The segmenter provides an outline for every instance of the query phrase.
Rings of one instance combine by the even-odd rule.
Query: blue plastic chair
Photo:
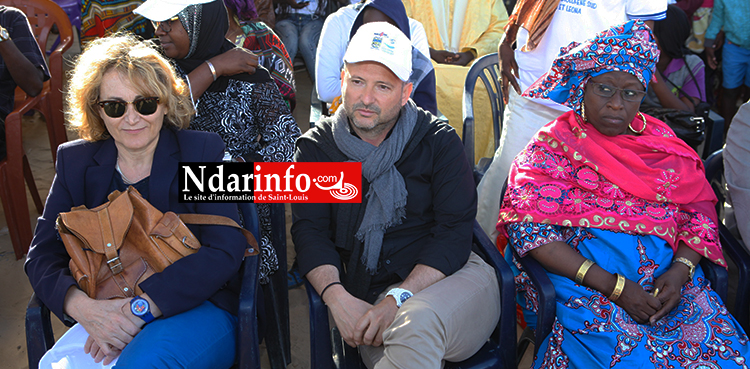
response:
[[[494,146],[496,151],[499,146],[504,108],[504,104],[498,78],[499,74],[498,63],[498,53],[493,53],[484,56],[476,60],[472,65],[466,77],[463,94],[463,126],[462,139],[464,146],[466,156],[470,163],[475,163],[475,124],[473,106],[473,97],[477,79],[480,79],[489,95],[492,110],[493,122],[492,120],[493,130]],[[475,179],[480,178],[489,166],[492,158],[481,158],[475,169]],[[486,122],[477,122],[480,124],[486,124]]]
[[[446,362],[445,368],[466,369],[516,368],[515,354],[516,348],[515,289],[513,274],[504,259],[475,220],[473,228],[473,236],[474,250],[489,264],[496,270],[502,303],[500,320],[490,338],[480,351],[470,358],[464,361],[456,363]],[[310,369],[328,369],[332,368],[345,369],[364,369],[358,350],[347,345],[341,337],[336,328],[329,328],[328,309],[312,285],[305,278],[305,286],[309,300],[310,322],[310,346],[311,356]]]
[[[241,279],[240,296],[238,315],[238,326],[237,361],[236,368],[245,369],[245,368],[260,369],[260,353],[259,348],[260,338],[258,334],[258,321],[256,305],[256,298],[259,285],[259,255],[245,257],[240,270]],[[33,293],[26,311],[25,324],[29,369],[37,369],[41,357],[54,345],[55,340],[51,324],[51,317],[49,309]],[[243,219],[243,226],[255,236],[256,240],[260,240],[258,217],[255,204],[249,203],[243,203],[238,207]],[[70,321],[62,321],[67,327],[71,326],[76,322]]]
[[[271,204],[271,223],[272,231],[271,242],[276,252],[278,259],[278,268],[270,277],[269,283],[261,286],[264,297],[265,310],[268,326],[265,337],[270,364],[272,369],[284,369],[291,361],[291,339],[289,317],[289,306],[287,272],[287,249],[286,236],[285,205],[280,203]]]
[[[508,247],[512,252],[513,257],[518,261],[526,272],[538,294],[538,303],[539,307],[536,316],[535,327],[533,331],[534,355],[537,355],[540,344],[548,337],[552,330],[556,312],[556,294],[552,283],[543,266],[530,256],[520,257],[514,247]],[[700,263],[706,277],[711,283],[712,287],[725,302],[728,294],[728,274],[727,270],[704,258]],[[519,342],[519,349],[517,355],[520,361],[524,353],[528,342]],[[502,190],[501,202],[507,189],[507,178]],[[723,235],[721,244],[726,248]],[[738,291],[747,291],[748,289],[742,290]],[[744,305],[746,310],[748,305]]]
[[[746,293],[750,288],[750,256],[745,248],[740,241],[736,239],[723,223],[719,222],[719,233],[723,250],[735,264],[738,270],[738,279],[737,294],[733,308],[730,310],[735,318],[742,326],[746,332],[750,331],[750,297]],[[723,175],[724,171],[723,154],[723,148],[711,154],[705,162],[706,177],[713,189],[718,199],[717,208],[717,214],[720,214],[719,210],[724,206],[727,192]]]

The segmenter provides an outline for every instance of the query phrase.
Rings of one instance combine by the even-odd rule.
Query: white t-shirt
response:
[[[597,33],[615,25],[623,23],[630,19],[654,20],[665,19],[668,0],[561,0],[548,28],[536,48],[530,52],[521,52],[521,46],[525,45],[528,38],[528,31],[520,27],[517,34],[517,47],[515,53],[516,61],[519,67],[519,82],[520,86],[523,92],[539,78],[549,70],[553,61],[559,54],[560,48],[568,45],[573,41],[581,42],[594,37]],[[563,111],[568,109],[547,99],[533,99],[540,103]]]
[[[351,28],[360,10],[357,3],[342,8],[327,17],[321,32],[316,52],[315,81],[318,95],[320,100],[330,103],[337,97],[341,95],[341,82],[340,75],[343,64],[343,59],[348,45]],[[412,45],[429,58],[429,46],[424,28],[421,23],[409,17],[409,22]]]
[[[314,15],[317,9],[318,5],[318,1],[316,0],[309,0],[309,4],[305,7],[300,9],[295,9],[291,8],[289,9],[290,13],[297,14]]]

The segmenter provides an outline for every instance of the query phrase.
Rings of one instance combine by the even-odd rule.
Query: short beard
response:
[[[356,111],[358,109],[365,109],[374,112],[380,117],[381,110],[378,106],[374,104],[368,105],[360,102],[353,105],[352,112]],[[362,127],[358,125],[355,125],[357,129],[361,130],[361,131],[370,133],[372,132],[376,133],[384,128],[382,122],[378,121],[373,127]],[[350,122],[355,122],[353,114],[349,118]]]

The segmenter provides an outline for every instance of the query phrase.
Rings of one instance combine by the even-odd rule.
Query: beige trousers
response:
[[[496,326],[500,315],[500,300],[498,283],[494,269],[472,251],[468,261],[460,270],[425,289],[406,301],[398,311],[393,322],[383,334],[383,345],[378,347],[359,346],[361,357],[368,368],[442,368],[444,360],[451,361],[461,361],[470,357],[482,347]],[[393,285],[384,291],[379,297],[377,303],[382,300]]]

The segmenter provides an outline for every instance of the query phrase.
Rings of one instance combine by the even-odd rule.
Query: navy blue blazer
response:
[[[81,140],[65,143],[58,148],[55,177],[47,199],[43,214],[38,220],[33,240],[24,267],[35,293],[53,313],[62,319],[64,299],[69,288],[77,284],[69,270],[69,257],[55,227],[57,215],[81,204],[91,209],[105,203],[116,170],[117,150],[113,139],[91,142]],[[167,317],[189,310],[209,299],[223,309],[236,313],[238,302],[237,293],[226,288],[228,281],[237,275],[247,243],[239,229],[222,226],[189,226],[203,246],[197,253],[180,259],[160,273],[156,273],[139,285],[143,289]],[[213,214],[226,216],[238,221],[237,204],[225,203],[178,203],[178,162],[217,162],[223,159],[224,145],[218,134],[186,130],[179,131],[163,128],[154,155],[149,182],[149,193],[144,195],[161,212]]]

